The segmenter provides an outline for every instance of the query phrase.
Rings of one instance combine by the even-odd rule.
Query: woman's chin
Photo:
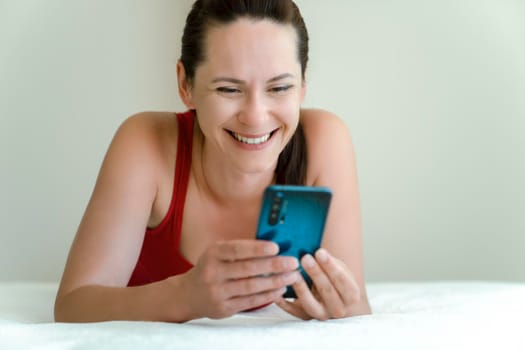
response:
[[[251,159],[245,159],[245,161],[239,162],[235,162],[234,168],[238,170],[239,172],[243,174],[256,176],[259,175],[272,174],[272,178],[275,170],[276,164],[276,160],[270,161],[264,161],[261,159],[256,159],[255,160],[253,156]]]

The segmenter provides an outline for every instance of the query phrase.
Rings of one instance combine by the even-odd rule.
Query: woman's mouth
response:
[[[271,137],[278,129],[275,129],[269,133],[254,137],[239,134],[230,130],[226,131],[236,140],[245,144],[250,145],[259,145],[264,143],[268,141]]]

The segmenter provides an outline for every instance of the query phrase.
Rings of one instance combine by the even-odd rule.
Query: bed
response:
[[[331,320],[326,322],[310,321],[300,321],[286,314],[274,305],[253,312],[243,313],[221,320],[199,319],[183,324],[174,324],[158,322],[109,322],[85,324],[73,324],[53,323],[52,309],[57,285],[53,283],[0,283],[0,349],[244,349],[438,349],[525,349],[525,284],[492,282],[444,282],[372,283],[368,285],[368,292],[373,314],[341,320]]]

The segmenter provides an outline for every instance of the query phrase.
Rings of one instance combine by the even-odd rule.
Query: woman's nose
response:
[[[268,112],[267,107],[262,94],[256,92],[248,93],[239,112],[238,116],[238,120],[243,124],[250,126],[257,126],[264,123],[268,116]]]

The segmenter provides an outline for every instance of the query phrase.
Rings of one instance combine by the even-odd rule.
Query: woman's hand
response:
[[[246,240],[231,240],[218,242],[210,246],[202,255],[194,267],[184,275],[183,284],[185,293],[185,297],[191,310],[191,319],[200,317],[217,318],[227,317],[239,312],[275,302],[280,299],[286,290],[286,286],[294,283],[301,278],[296,257],[276,256],[279,249],[276,244],[268,241]]]
[[[325,320],[333,318],[342,318],[366,313],[370,312],[367,305],[360,304],[361,298],[360,290],[352,273],[343,262],[330,255],[326,250],[321,248],[315,253],[315,258],[308,254],[301,259],[301,265],[313,281],[313,287],[311,291],[302,277],[292,285],[297,296],[297,300],[289,301],[282,298],[276,304],[283,309],[283,310],[301,319],[312,319]]]

